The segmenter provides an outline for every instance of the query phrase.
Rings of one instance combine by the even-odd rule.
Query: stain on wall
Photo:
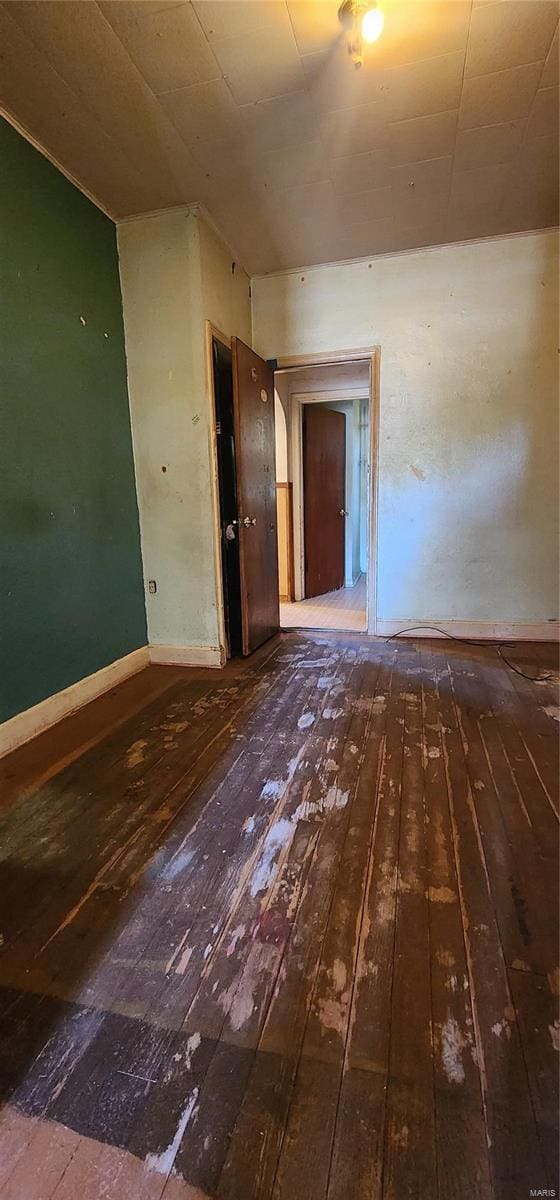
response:
[[[214,404],[208,389],[205,322],[207,318],[227,336],[235,335],[250,342],[251,322],[248,278],[239,265],[232,274],[231,255],[197,214],[181,209],[122,222],[118,226],[119,257],[123,291],[129,384],[144,563],[147,577],[157,580],[157,593],[146,596],[150,644],[181,648],[203,647],[215,650],[220,640],[218,589],[214,551],[215,525],[211,480],[210,429]]]
[[[252,280],[254,345],[263,357],[311,354],[376,344],[381,347],[381,390],[379,441],[378,618],[411,621],[549,622],[558,610],[558,536],[557,513],[558,449],[558,236],[549,231],[431,249],[375,259],[315,267],[306,271],[304,285],[297,270]]]
[[[5,180],[0,205],[1,316],[0,329],[1,408],[0,531],[2,550],[0,636],[0,721],[9,718],[146,643],[146,630],[137,502],[134,477],[115,226],[7,123],[0,121],[0,152]]]

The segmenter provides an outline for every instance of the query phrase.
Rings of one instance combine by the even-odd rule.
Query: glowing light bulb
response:
[[[361,24],[361,33],[363,38],[366,43],[371,44],[378,40],[382,32],[384,24],[384,17],[382,12],[378,8],[374,7],[368,9],[363,16]]]

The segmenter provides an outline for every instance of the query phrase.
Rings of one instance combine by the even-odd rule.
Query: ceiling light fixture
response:
[[[382,32],[384,24],[384,15],[375,2],[371,3],[366,0],[345,0],[338,11],[339,19],[344,28],[349,32],[348,51],[354,64],[358,69],[363,63],[363,51],[364,43],[371,44],[378,40]]]

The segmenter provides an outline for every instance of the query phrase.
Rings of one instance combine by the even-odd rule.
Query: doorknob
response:
[[[348,514],[347,510],[346,510],[343,508],[342,507],[339,511],[339,515],[342,517],[347,516]]]

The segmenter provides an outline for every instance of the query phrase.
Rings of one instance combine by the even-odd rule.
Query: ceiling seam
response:
[[[520,150],[525,148],[527,140],[527,133],[531,116],[535,105],[537,94],[541,90],[542,80],[545,68],[555,37],[560,25],[560,20],[554,29],[549,46],[543,60],[538,84],[534,94],[532,102],[526,120],[526,124],[521,145]]]
[[[445,225],[445,231],[447,236],[449,236],[450,211],[450,205],[453,182],[453,176],[455,168],[455,161],[457,145],[457,140],[459,132],[459,119],[464,89],[466,66],[471,29],[473,8],[473,0],[471,1],[469,12],[469,19],[465,44],[465,48],[461,81],[461,85],[459,91],[459,100],[456,113],[455,134],[453,142],[452,161],[447,194]]]
[[[112,36],[116,38],[122,47],[133,69],[141,80],[143,85],[146,87],[157,106],[164,119],[177,135],[185,148],[189,157],[193,160],[198,172],[202,169],[192,154],[183,137],[181,132],[164,109],[159,103],[157,95],[143,73],[134,61],[121,37],[108,20],[100,6],[99,0],[95,0],[95,5],[102,19],[109,29]],[[181,184],[177,180],[177,186],[181,192]],[[173,7],[162,11],[172,11]],[[175,176],[171,166],[171,173],[175,179]],[[198,201],[192,201],[189,203],[195,203]],[[215,65],[219,68],[217,61]]]

